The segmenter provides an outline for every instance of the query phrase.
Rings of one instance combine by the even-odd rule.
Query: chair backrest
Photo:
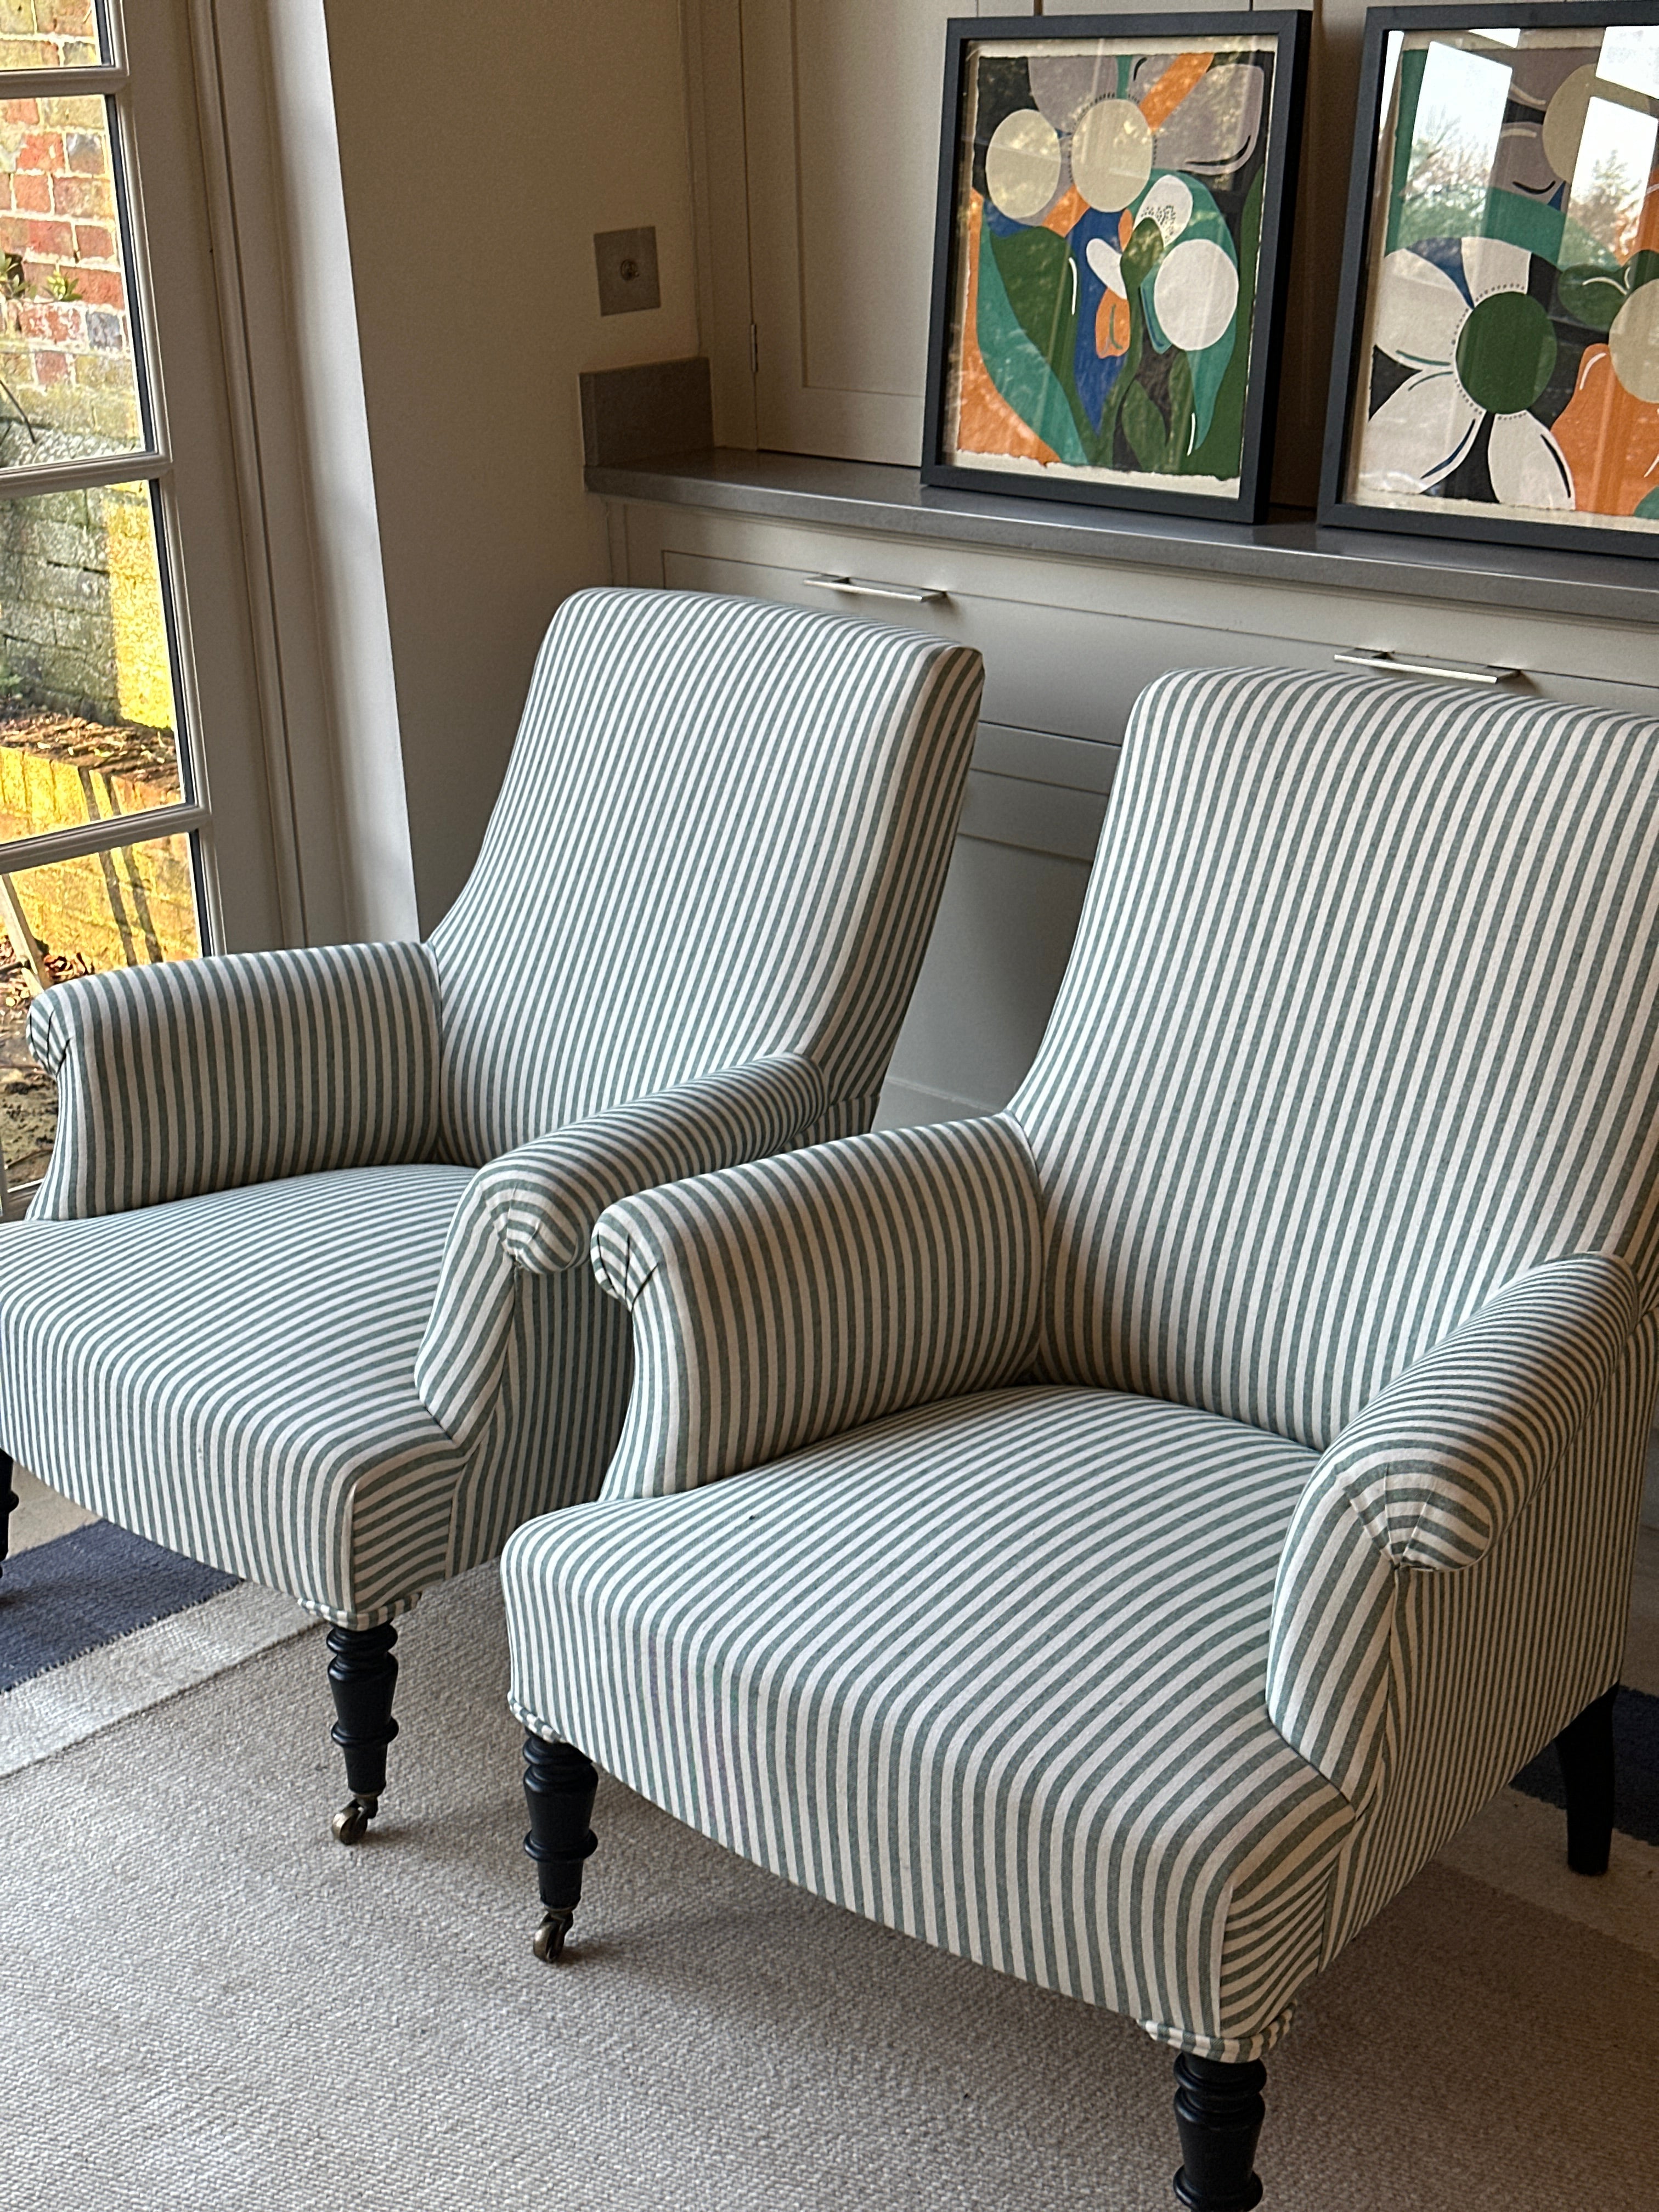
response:
[[[1623,1254],[1651,1302],[1659,1282],[1656,1230],[1656,993],[1659,991],[1659,723],[1363,675],[1251,670],[1175,674],[1156,681],[1136,705],[1073,957],[1039,1058],[1010,1109],[1029,1133],[1045,1194],[1048,1267],[1042,1355],[1046,1374],[1202,1407],[1322,1448],[1370,1395],[1511,1279],[1539,1261],[1589,1249]]]
[[[543,642],[507,775],[473,875],[430,941],[441,994],[443,1145],[448,1156],[474,1165],[583,1116],[706,1072],[771,1053],[800,1052],[819,1065],[833,1101],[874,1103],[931,927],[960,809],[982,678],[977,653],[914,634],[760,601],[678,592],[601,589],[565,601]]]

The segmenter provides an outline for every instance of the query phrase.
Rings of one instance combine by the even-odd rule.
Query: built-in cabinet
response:
[[[1468,592],[1530,601],[1510,608],[1413,591],[1424,568],[1398,563],[1399,589],[1354,588],[1340,556],[1307,556],[1319,582],[1237,572],[1221,558],[1227,542],[1172,549],[1188,566],[1170,566],[1170,540],[1146,533],[1160,562],[1136,558],[1133,538],[1105,538],[1096,557],[1060,557],[897,532],[842,527],[698,504],[700,487],[684,476],[670,485],[611,471],[618,578],[654,586],[735,592],[891,621],[976,646],[986,659],[984,718],[941,916],[896,1058],[881,1118],[887,1122],[944,1119],[1000,1107],[1019,1081],[1042,1035],[1076,924],[1119,744],[1135,696],[1154,676],[1172,667],[1274,665],[1325,669],[1352,654],[1392,654],[1417,664],[1502,667],[1510,690],[1659,717],[1659,651],[1650,623],[1547,611],[1586,596],[1537,573],[1535,556],[1470,570]],[[1247,550],[1263,568],[1273,564],[1272,545]]]
[[[954,17],[1066,16],[1103,12],[1084,0],[687,0],[686,21],[703,340],[713,369],[717,443],[911,465],[919,463],[942,104],[945,22]],[[1274,495],[1291,503],[1313,502],[1346,187],[1351,111],[1365,0],[1314,0],[1308,122],[1284,363]],[[1189,13],[1182,0],[1136,0],[1135,16]],[[1248,13],[1248,0],[1216,0],[1218,6]]]

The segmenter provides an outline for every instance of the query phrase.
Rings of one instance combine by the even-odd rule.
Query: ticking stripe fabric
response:
[[[625,1200],[599,1220],[595,1272],[632,1310],[640,1375],[604,1498],[576,1514],[525,1526],[504,1553],[516,1711],[533,1730],[566,1735],[682,1818],[791,1879],[944,1947],[1133,2014],[1157,2037],[1220,2059],[1253,2056],[1281,2033],[1296,1991],[1471,1813],[1616,1676],[1659,1352],[1656,990],[1659,988],[1659,725],[1354,677],[1247,670],[1161,678],[1136,707],[1073,962],[1038,1060],[1006,1112],[982,1121],[838,1144]]]
[[[431,1582],[493,1554],[520,1519],[596,1493],[621,1428],[632,1364],[627,1319],[583,1266],[593,1221],[608,1203],[653,1183],[867,1127],[932,923],[964,789],[981,679],[972,650],[837,617],[700,594],[600,591],[568,600],[547,633],[505,787],[473,878],[430,943],[220,958],[94,977],[43,995],[31,1035],[62,1085],[64,1126],[52,1169],[22,1228],[0,1232],[0,1442],[44,1478],[118,1523],[357,1626],[392,1617]]]
[[[1322,1449],[1387,1382],[1532,1267],[1577,1252],[1619,1252],[1636,1271],[1645,1304],[1659,1288],[1659,1115],[1652,1109],[1659,1063],[1659,724],[1359,674],[1249,670],[1161,677],[1137,702],[1072,963],[1036,1064],[1008,1109],[1027,1132],[1042,1180],[1048,1247],[1042,1372],[1204,1406]]]
[[[29,1012],[29,1048],[58,1083],[59,1121],[51,1163],[28,1210],[33,1220],[70,1220],[331,1168],[389,1164],[429,1156],[437,1135],[437,1002],[431,960],[421,946],[388,943],[234,956],[107,971],[40,994]]]
[[[0,1224],[0,1429],[13,1455],[94,1512],[176,1553],[290,1594],[327,1618],[351,1623],[386,1617],[444,1571],[462,1456],[417,1398],[413,1361],[431,1305],[448,1226],[470,1178],[463,1168],[408,1165],[297,1177],[76,1222]]]
[[[1231,2057],[1255,2056],[1282,2032],[1295,1979],[1316,1965],[1350,1808],[1274,1731],[1264,1705],[1264,1665],[1275,1566],[1285,1526],[1314,1456],[1298,1446],[1204,1413],[1107,1393],[1039,1388],[968,1396],[898,1416],[750,1474],[674,1497],[601,1504],[527,1524],[504,1553],[514,1713],[532,1730],[573,1740],[632,1787],[736,1851],[858,1911],[1001,1970],[1130,2014],[1162,2040]]]
[[[782,1055],[677,1085],[647,1100],[629,1103],[515,1149],[477,1171],[452,1228],[432,1318],[417,1360],[415,1381],[423,1401],[451,1436],[470,1444],[491,1415],[501,1378],[521,1276],[568,1271],[586,1255],[592,1226],[609,1200],[654,1183],[772,1152],[820,1120],[825,1103],[823,1079],[811,1062],[799,1055]]]
[[[791,1052],[815,1064],[830,1101],[878,1094],[927,940],[960,808],[982,678],[977,653],[917,635],[757,601],[683,592],[608,591],[578,594],[561,608],[539,656],[509,771],[472,878],[431,939],[443,1006],[443,1137],[449,1156],[477,1166],[550,1131],[711,1071]]]
[[[606,1498],[644,1497],[696,1486],[898,1409],[1013,1380],[1029,1366],[1036,1341],[1042,1249],[1034,1170],[1017,1124],[994,1119],[878,1133],[648,1192],[611,1208],[594,1233],[594,1270],[633,1315],[637,1370],[625,1428],[604,1486]]]

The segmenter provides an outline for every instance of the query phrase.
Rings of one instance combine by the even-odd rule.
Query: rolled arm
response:
[[[1270,1641],[1267,1703],[1279,1732],[1356,1804],[1376,1786],[1388,1770],[1404,1683],[1396,1616],[1407,1572],[1466,1571],[1484,1558],[1560,1459],[1611,1381],[1640,1322],[1640,1300],[1632,1271],[1618,1257],[1591,1253],[1545,1264],[1513,1282],[1370,1401],[1317,1462],[1289,1527],[1278,1571]]]
[[[30,1050],[58,1082],[59,1122],[50,1168],[29,1208],[31,1218],[62,1220],[118,1212],[211,1191],[328,1169],[393,1164],[424,1157],[437,1139],[438,1019],[435,980],[427,952],[418,944],[385,943],[231,955],[110,971],[56,986],[35,1000],[28,1024]]]
[[[1641,1318],[1634,1274],[1618,1256],[1588,1253],[1540,1266],[1505,1287],[1461,1327],[1413,1363],[1365,1406],[1325,1452],[1315,1477],[1343,1491],[1375,1543],[1399,1565],[1437,1571],[1467,1568],[1482,1556],[1520,1510],[1600,1396]]]
[[[605,1485],[606,1498],[646,1497],[694,1488],[898,1410],[1018,1379],[1036,1353],[1042,1240],[1036,1173],[1023,1133],[1006,1116],[851,1138],[638,1196],[608,1209],[594,1231],[592,1262],[601,1285],[631,1308],[636,1376],[623,1431]]]
[[[434,1304],[416,1366],[416,1389],[438,1422],[457,1440],[469,1437],[490,1403],[506,1349],[516,1272],[556,1274],[586,1259],[595,1221],[611,1202],[656,1184],[763,1156],[787,1145],[823,1116],[829,1103],[823,1077],[811,1060],[784,1054],[712,1073],[584,1119],[505,1153],[480,1170],[468,1187],[450,1231]]]

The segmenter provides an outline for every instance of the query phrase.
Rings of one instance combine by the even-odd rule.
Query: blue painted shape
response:
[[[1659,1698],[1625,1687],[1614,1702],[1613,1715],[1616,1770],[1615,1791],[1615,1825],[1620,1832],[1648,1843],[1659,1844]],[[1565,1808],[1559,1759],[1551,1745],[1516,1777],[1511,1786],[1541,1801]]]
[[[1430,262],[1451,278],[1467,303],[1473,307],[1473,296],[1464,269],[1461,239],[1449,238],[1415,240],[1407,250]]]
[[[1099,432],[1105,403],[1122,368],[1126,355],[1101,357],[1095,349],[1095,331],[1098,309],[1106,289],[1103,279],[1088,265],[1087,246],[1097,238],[1116,247],[1120,215],[1090,209],[1078,220],[1066,237],[1076,270],[1079,289],[1079,312],[1073,374],[1078,394],[1095,432]]]
[[[190,1607],[237,1585],[238,1577],[186,1559],[100,1521],[20,1553],[7,1561],[0,1582],[0,1691],[8,1690],[114,1640]]]
[[[983,222],[994,234],[1002,236],[1016,235],[1029,227],[1005,215],[991,200],[988,195],[981,203]]]

